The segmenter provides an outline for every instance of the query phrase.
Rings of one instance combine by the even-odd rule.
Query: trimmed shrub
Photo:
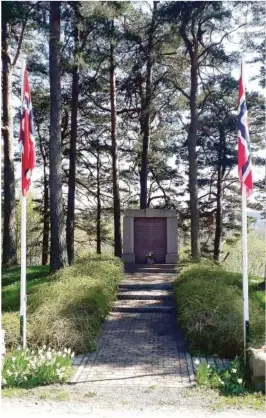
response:
[[[199,264],[194,264],[182,272],[176,282],[175,289],[175,294],[179,321],[185,332],[186,338],[188,340],[190,351],[195,354],[217,355],[228,358],[232,358],[242,353],[243,349],[243,321],[242,280],[241,275],[225,271],[218,266],[207,266]],[[264,311],[257,300],[251,297],[250,304],[250,335],[253,346],[259,346],[263,343],[265,331],[264,316]]]
[[[80,259],[75,265],[61,270],[55,274],[46,282],[35,288],[28,298],[28,345],[32,348],[48,345],[54,348],[68,347],[77,353],[89,351],[94,347],[94,340],[98,333],[101,325],[116,296],[118,285],[123,276],[123,266],[121,261],[110,257],[103,260],[99,257]],[[18,314],[4,313],[3,318],[3,326],[6,331],[6,341],[7,347],[19,345],[19,323]]]

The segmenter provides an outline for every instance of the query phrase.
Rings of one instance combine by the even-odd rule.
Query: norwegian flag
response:
[[[239,83],[239,91],[238,114],[238,170],[241,187],[245,187],[247,196],[251,195],[253,191],[252,169],[251,162],[251,151],[249,135],[248,128],[247,113],[247,109],[245,95],[245,89],[243,79],[243,64],[241,64],[241,71]]]
[[[21,157],[22,167],[22,192],[23,196],[25,196],[31,184],[31,176],[33,168],[35,168],[36,164],[35,144],[34,135],[33,116],[31,98],[28,75],[26,68],[24,74],[24,82],[22,98],[21,120],[20,127],[20,136],[19,140],[22,145],[22,153]]]

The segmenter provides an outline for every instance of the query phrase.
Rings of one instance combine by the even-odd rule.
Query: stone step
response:
[[[118,299],[121,300],[171,300],[172,298],[172,293],[167,290],[156,290],[152,289],[150,290],[130,290],[126,288],[124,289],[120,289],[120,291],[118,295]]]
[[[119,285],[119,291],[167,291],[171,291],[173,286],[173,281],[164,283],[148,283],[144,281],[141,281],[141,283],[133,282],[133,284],[132,281],[129,283],[125,282]]]
[[[168,265],[164,265],[167,267],[160,267],[163,265],[158,266],[154,265],[140,265],[139,267],[133,266],[128,267],[127,265],[125,268],[126,273],[142,273],[149,274],[154,273],[152,274],[165,273],[176,274],[176,267],[174,266]]]
[[[158,300],[155,299],[151,300],[119,300],[114,303],[113,308],[114,312],[121,312],[138,313],[142,312],[149,313],[161,312],[162,313],[174,313],[175,310],[172,302],[168,300]]]

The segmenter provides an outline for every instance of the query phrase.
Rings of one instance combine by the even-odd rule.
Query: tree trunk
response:
[[[43,231],[42,252],[42,265],[46,265],[48,264],[49,244],[49,183],[46,175],[44,171],[44,200],[43,221]]]
[[[218,170],[217,184],[217,188],[216,209],[216,224],[214,242],[214,260],[219,261],[220,255],[221,233],[222,235],[222,170],[220,166]]]
[[[97,152],[97,163],[96,167],[97,171],[97,210],[96,229],[96,234],[97,250],[97,254],[101,254],[101,208],[100,189],[100,152],[99,145],[98,143]]]
[[[222,230],[222,190],[223,168],[223,155],[225,144],[225,136],[222,126],[220,132],[220,142],[219,146],[218,165],[217,187],[216,208],[216,222],[214,242],[214,260],[219,261],[220,255],[220,250]]]
[[[199,231],[199,220],[198,197],[197,176],[198,168],[196,146],[196,142],[198,126],[197,98],[198,88],[197,61],[197,51],[191,53],[191,81],[190,104],[190,112],[191,120],[188,135],[188,148],[189,170],[189,186],[190,200],[191,222],[191,251],[193,259],[198,259],[200,256]]]
[[[115,256],[120,257],[122,256],[121,222],[120,196],[119,189],[119,181],[118,158],[117,133],[117,121],[116,98],[116,81],[115,68],[114,45],[114,19],[111,22],[111,32],[110,55],[110,91],[111,113],[111,138],[112,144],[111,148],[112,156],[112,166],[113,188],[113,196],[114,218],[114,252]]]
[[[50,230],[49,213],[49,181],[47,173],[48,172],[47,168],[47,156],[46,152],[42,143],[42,138],[41,138],[39,126],[37,126],[37,131],[38,135],[41,154],[43,161],[43,186],[44,190],[43,191],[44,195],[43,202],[43,230],[42,253],[42,265],[48,265],[49,245],[49,234]]]
[[[71,114],[71,127],[70,144],[69,167],[68,192],[67,218],[66,227],[67,249],[68,257],[68,261],[71,266],[74,262],[74,228],[75,206],[75,191],[76,169],[76,154],[77,132],[77,118],[78,108],[79,86],[79,66],[77,62],[77,55],[79,47],[79,32],[78,23],[79,22],[75,21],[74,38],[75,43],[74,64],[72,74],[72,91]]]
[[[60,1],[50,1],[50,33],[49,48],[50,80],[50,139],[49,143],[50,173],[50,207],[51,241],[51,255],[50,259],[51,265],[51,269],[55,271],[63,267],[67,264],[66,240],[64,221],[62,187],[62,170],[61,163],[62,159],[61,144],[61,101],[60,70]]]
[[[9,28],[7,23],[3,22],[2,31],[2,104],[3,108],[2,131],[4,142],[4,214],[3,245],[3,257],[2,259],[3,265],[8,267],[17,264],[16,241],[16,210],[15,187],[14,165],[13,156],[13,128],[12,105],[12,71],[11,60],[9,52]]]
[[[153,39],[155,27],[155,13],[157,9],[157,1],[153,1],[154,5],[152,19],[150,28],[149,32],[147,52],[146,82],[146,87],[144,104],[144,108],[142,109],[141,132],[143,140],[142,145],[141,165],[140,176],[140,209],[146,209],[147,207],[148,190],[147,188],[149,164],[148,158],[150,138],[150,122],[151,114],[152,92],[152,71],[154,62],[153,53],[152,55],[153,47]]]

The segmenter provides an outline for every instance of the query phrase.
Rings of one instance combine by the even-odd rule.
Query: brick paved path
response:
[[[131,385],[165,387],[190,387],[194,382],[193,366],[191,358],[187,351],[181,330],[176,323],[174,308],[174,304],[171,297],[172,284],[176,274],[173,268],[162,267],[157,269],[152,267],[139,269],[126,274],[125,280],[120,287],[118,298],[114,305],[113,310],[106,319],[101,334],[98,339],[96,352],[77,357],[74,364],[77,368],[71,382],[88,382],[99,385]]]

